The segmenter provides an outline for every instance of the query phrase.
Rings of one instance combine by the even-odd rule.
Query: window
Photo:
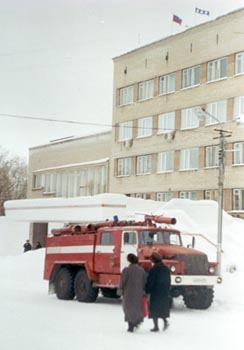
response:
[[[37,174],[39,175],[34,175],[33,178],[33,188],[35,189],[39,189],[43,187],[43,180],[44,178],[42,174]]]
[[[186,129],[190,129],[199,127],[199,120],[197,116],[197,112],[199,108],[200,107],[197,107],[193,108],[183,109],[181,112],[181,128],[182,130]]]
[[[152,159],[151,155],[145,155],[143,156],[138,156],[137,159],[137,175],[150,174],[151,170],[151,165]]]
[[[113,234],[110,232],[103,232],[101,238],[101,244],[104,245],[113,245]]]
[[[194,148],[190,149],[185,149],[180,151],[180,170],[190,170],[197,169],[198,167],[198,156],[199,152],[198,148]]]
[[[218,160],[219,153],[218,155],[219,150],[219,146],[208,146],[210,147],[206,147],[206,151],[205,166],[208,167],[215,167],[219,166],[219,158]]]
[[[139,100],[141,100],[148,99],[153,97],[153,92],[154,82],[153,80],[149,80],[144,82],[139,83]]]
[[[171,112],[163,114],[162,114],[158,116],[158,134],[171,132],[172,131],[175,129],[175,112]]]
[[[130,158],[120,158],[122,159],[118,159],[118,163],[117,176],[130,176],[131,174],[132,159]]]
[[[244,73],[244,52],[242,52],[237,54],[236,53],[235,66],[235,73],[238,74]]]
[[[123,88],[120,89],[120,99],[119,103],[121,106],[133,103],[134,97],[134,89],[133,85],[131,86],[130,86]]]
[[[169,151],[167,152],[162,152],[158,154],[157,172],[159,173],[162,172],[170,172],[174,170],[174,151]]]
[[[227,58],[220,58],[222,59],[215,60],[208,63],[207,68],[207,80],[208,82],[218,80],[227,77]]]
[[[156,244],[162,244],[164,243],[163,238],[163,232],[161,231],[151,231],[147,230],[145,231],[141,231],[140,234],[140,243],[143,244],[149,245]]]
[[[176,74],[174,73],[172,73],[168,75],[161,76],[159,82],[159,93],[161,94],[165,94],[170,93],[175,91],[176,87]]]
[[[161,201],[165,202],[170,201],[173,197],[173,196],[172,192],[158,192],[156,195],[156,199],[157,201]]]
[[[234,146],[234,151],[233,164],[236,165],[243,165],[244,163],[244,142],[239,142],[241,143],[235,143]]]
[[[137,137],[144,137],[151,136],[152,134],[152,117],[145,117],[147,118],[142,118],[138,119],[137,124]]]
[[[44,183],[44,192],[48,193],[53,192],[55,192],[56,182],[56,174],[45,174],[44,177],[45,178]]]
[[[132,129],[133,125],[132,121],[128,121],[130,122],[126,122],[119,124],[119,137],[118,141],[122,141],[130,139],[132,139]]]
[[[233,210],[244,210],[244,189],[234,189],[233,192]]]
[[[197,200],[197,192],[195,191],[182,191],[184,192],[180,192],[180,198],[182,199],[186,199]]]
[[[218,197],[218,191],[216,190],[206,190],[204,193],[204,198],[207,200],[213,200],[217,201]]]
[[[182,73],[182,88],[186,88],[195,86],[200,84],[200,66],[195,66],[195,67],[184,69]]]
[[[218,101],[213,103],[207,104],[207,106],[206,111],[210,114],[212,115],[221,122],[225,122],[227,119],[227,101],[225,100],[221,101]],[[218,123],[215,119],[208,115],[206,117],[206,125],[218,124]]]
[[[129,244],[133,245],[137,244],[137,241],[136,232],[133,231],[129,232],[131,231],[126,231],[125,233],[124,231],[123,243],[125,244]]]
[[[244,114],[244,96],[238,96],[240,97],[235,97],[234,102],[234,119],[239,116],[243,114]]]

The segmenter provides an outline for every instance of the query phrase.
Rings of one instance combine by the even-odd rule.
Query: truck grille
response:
[[[208,259],[206,255],[177,255],[176,258],[178,260],[183,261],[185,265],[185,269],[184,273],[190,275],[204,275],[208,274]]]

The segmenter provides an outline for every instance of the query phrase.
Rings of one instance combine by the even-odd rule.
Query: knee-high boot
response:
[[[155,332],[159,331],[158,323],[158,319],[157,318],[153,318],[154,328],[150,330],[153,332]]]

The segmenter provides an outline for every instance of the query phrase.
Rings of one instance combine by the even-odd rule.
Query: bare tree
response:
[[[19,199],[26,198],[27,188],[27,165],[25,161],[21,157],[17,156],[10,156],[8,152],[3,150],[0,147],[0,215],[4,215],[4,210],[3,205],[6,200]]]

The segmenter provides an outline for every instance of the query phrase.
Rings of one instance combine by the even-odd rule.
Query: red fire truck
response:
[[[171,297],[177,297],[182,295],[185,304],[188,308],[199,309],[207,309],[213,301],[213,286],[221,282],[221,277],[217,275],[217,263],[208,261],[207,255],[197,250],[183,246],[180,232],[171,226],[176,223],[176,219],[159,216],[152,216],[146,215],[144,222],[126,221],[120,221],[115,216],[113,221],[83,225],[74,224],[58,229],[52,229],[52,235],[47,238],[46,247],[44,279],[49,280],[49,292],[55,292],[57,298],[66,300],[75,298],[81,302],[95,302],[100,290],[104,297],[116,298],[122,269],[127,265],[127,253],[133,253],[138,256],[140,265],[147,271],[151,268],[150,255],[154,252],[158,252],[162,257],[163,261],[171,271]]]

